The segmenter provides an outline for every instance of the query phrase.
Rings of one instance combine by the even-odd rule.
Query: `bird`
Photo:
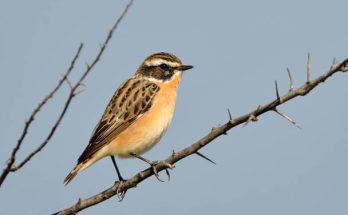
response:
[[[91,137],[87,146],[78,159],[77,163],[64,180],[65,186],[74,179],[76,175],[99,160],[106,157],[110,157],[116,170],[119,181],[124,181],[116,162],[115,157],[122,158],[138,158],[148,163],[153,167],[155,163],[146,159],[141,156],[155,145],[165,133],[172,120],[174,112],[178,87],[184,71],[194,68],[190,65],[183,65],[181,60],[173,54],[164,52],[159,52],[151,55],[146,58],[139,67],[134,75],[120,85],[113,95],[102,116],[92,133]],[[153,168],[155,174],[158,179],[158,172]]]

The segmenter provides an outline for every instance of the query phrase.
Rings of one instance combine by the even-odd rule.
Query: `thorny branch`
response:
[[[10,172],[14,172],[18,170],[26,164],[33,157],[45,147],[53,136],[56,130],[60,124],[66,113],[74,97],[80,92],[79,87],[83,85],[84,80],[100,59],[106,48],[114,32],[117,28],[120,23],[127,13],[134,0],[130,0],[126,6],[122,13],[109,31],[109,32],[97,55],[91,64],[92,65],[87,65],[86,69],[79,79],[75,84],[71,84],[68,78],[74,67],[75,63],[79,56],[84,45],[81,43],[75,56],[71,62],[70,66],[57,85],[38,105],[33,111],[28,120],[25,121],[24,128],[18,140],[16,145],[13,149],[10,157],[0,177],[0,187]],[[40,111],[43,106],[48,102],[61,87],[64,82],[67,82],[70,88],[70,91],[68,97],[62,110],[47,136],[39,146],[33,151],[29,154],[17,165],[14,164],[16,160],[16,155],[22,144],[28,132],[28,130],[34,120],[36,116]]]
[[[293,89],[293,80],[289,69],[288,73],[290,81],[290,88],[288,92],[281,97],[278,90],[276,86],[276,99],[265,105],[260,105],[254,110],[249,113],[237,118],[232,118],[229,109],[229,120],[224,124],[213,129],[205,136],[191,145],[178,152],[174,152],[162,162],[159,162],[155,167],[158,172],[166,169],[165,162],[173,165],[177,162],[193,154],[197,154],[198,151],[218,137],[227,133],[227,131],[236,126],[253,121],[256,121],[258,116],[270,111],[274,111],[276,112],[288,120],[293,124],[297,126],[295,122],[285,115],[277,110],[277,107],[298,96],[304,96],[331,76],[339,71],[344,72],[348,72],[348,58],[339,64],[335,61],[329,70],[324,74],[313,80],[310,80],[310,64],[308,56],[307,71],[307,82],[297,89]],[[115,183],[114,185],[100,193],[85,199],[79,199],[78,202],[70,207],[56,213],[60,215],[67,214],[76,214],[77,212],[106,200],[116,195],[122,199],[127,191],[129,189],[135,187],[140,183],[154,174],[152,168],[147,168],[129,179],[124,181]]]

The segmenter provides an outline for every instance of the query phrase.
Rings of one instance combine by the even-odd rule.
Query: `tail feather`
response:
[[[108,147],[103,147],[102,149],[98,151],[92,156],[84,158],[80,157],[77,164],[66,177],[64,181],[65,186],[66,185],[72,181],[77,174],[91,165],[100,159],[106,156]]]
[[[82,165],[80,164],[79,164],[75,166],[72,171],[68,174],[64,180],[64,184],[65,186],[73,180],[74,178],[81,170]]]

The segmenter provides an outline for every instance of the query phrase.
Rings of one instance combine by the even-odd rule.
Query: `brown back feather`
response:
[[[142,77],[134,76],[134,77],[125,82],[117,89],[109,103],[101,119],[94,130],[88,145],[78,160],[78,164],[87,160],[94,154],[104,146],[115,138],[119,134],[147,112],[151,107],[155,96],[160,89],[156,84],[145,80],[141,80]]]

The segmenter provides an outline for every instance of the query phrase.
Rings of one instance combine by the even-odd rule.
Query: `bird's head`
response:
[[[137,70],[136,75],[141,76],[150,80],[158,82],[169,82],[177,76],[181,76],[183,71],[193,68],[193,66],[189,65],[183,65],[180,59],[174,55],[169,53],[162,52],[156,53],[151,55],[147,57]]]

